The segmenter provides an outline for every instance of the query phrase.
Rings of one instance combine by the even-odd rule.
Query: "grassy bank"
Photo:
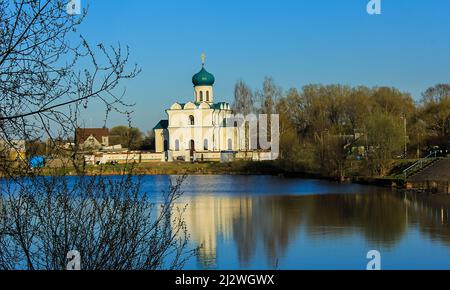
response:
[[[112,175],[127,172],[130,170],[137,174],[152,175],[236,175],[275,175],[282,174],[282,172],[273,162],[251,162],[237,161],[239,162],[227,163],[210,162],[196,163],[179,162],[167,163],[151,163],[131,164],[125,165],[121,164],[117,165],[110,165],[90,166],[86,168],[86,172],[93,175],[98,174]]]
[[[170,163],[158,162],[152,163],[130,164],[86,166],[84,174],[89,175],[117,175],[131,172],[135,174],[150,175],[270,175],[290,177],[338,180],[332,176],[322,173],[318,169],[303,167],[293,168],[276,161],[255,162],[249,161],[237,161],[230,163],[206,162],[198,163],[176,162]],[[346,182],[350,182],[390,187],[395,185],[399,186],[403,186],[403,170],[415,162],[415,160],[399,160],[394,163],[392,170],[389,175],[384,177],[378,177],[365,174],[364,165],[362,162],[352,162],[349,166],[348,174]],[[45,168],[41,171],[35,173],[39,175],[49,176],[56,175],[66,175],[70,176],[77,175],[77,171],[72,167],[59,167],[54,168]]]
[[[332,180],[337,180],[332,176],[322,173],[318,170],[304,167],[294,169],[284,166],[280,162],[274,161],[259,162],[245,161],[237,161],[230,163],[207,162],[197,163],[176,162],[170,163],[157,162],[153,163],[129,164],[87,166],[85,169],[87,175],[116,175],[131,172],[136,174],[151,175],[251,175],[272,175],[289,177],[312,178]],[[364,175],[363,163],[353,163],[350,170],[346,181],[367,184],[373,184],[382,186],[403,185],[403,170],[412,164],[415,160],[400,160],[395,162],[390,174],[385,177],[380,177]],[[76,171],[72,168],[55,168],[53,169],[44,169],[42,174],[47,175],[76,175]]]

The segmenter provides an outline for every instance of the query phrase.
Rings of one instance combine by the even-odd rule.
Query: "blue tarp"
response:
[[[41,156],[36,156],[32,158],[31,158],[29,163],[31,168],[34,169],[39,168],[43,168],[45,165],[45,158]]]

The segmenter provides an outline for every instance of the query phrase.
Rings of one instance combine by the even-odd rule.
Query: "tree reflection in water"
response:
[[[407,232],[409,227],[417,225],[420,230],[434,239],[444,240],[450,247],[450,229],[448,221],[450,198],[442,196],[439,200],[431,198],[417,198],[417,196],[405,196],[384,189],[378,192],[362,194],[341,194],[298,196],[272,196],[258,195],[219,197],[209,195],[191,196],[188,200],[189,205],[186,214],[187,227],[193,239],[204,246],[200,251],[199,260],[201,268],[215,268],[217,264],[218,239],[235,242],[238,258],[241,268],[247,268],[253,259],[266,259],[269,268],[276,268],[279,259],[285,256],[289,247],[299,236],[300,231],[304,232],[308,239],[318,241],[327,239],[336,240],[358,234],[368,243],[382,249],[389,249],[397,245]],[[264,257],[260,257],[258,249],[263,249]],[[305,248],[298,251],[309,251]]]

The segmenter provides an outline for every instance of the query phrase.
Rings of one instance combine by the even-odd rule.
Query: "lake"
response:
[[[362,185],[333,183],[325,181],[263,176],[189,176],[183,187],[184,194],[178,202],[180,206],[188,205],[184,215],[191,240],[191,247],[201,246],[199,254],[187,263],[186,269],[262,269],[365,269],[368,262],[366,256],[369,250],[379,250],[383,269],[450,269],[450,223],[449,219],[450,197],[437,196],[406,195],[388,189]],[[154,193],[156,203],[160,200],[161,191],[166,190],[172,176],[146,176],[143,180],[143,190]]]

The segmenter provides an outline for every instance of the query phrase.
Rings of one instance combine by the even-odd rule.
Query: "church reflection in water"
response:
[[[449,198],[443,197],[439,200],[435,198],[411,196],[388,192],[366,194],[347,194],[304,196],[231,196],[215,197],[210,195],[190,196],[186,201],[189,205],[184,216],[191,239],[201,246],[198,258],[201,268],[215,268],[217,264],[218,242],[235,243],[236,252],[241,267],[247,267],[250,261],[262,252],[264,256],[255,258],[266,260],[269,267],[276,268],[279,257],[283,257],[289,247],[301,232],[310,240],[337,239],[357,234],[364,238],[368,243],[384,248],[394,247],[406,233],[409,227],[416,227],[425,235],[433,239],[438,239],[450,247],[449,209],[450,205]]]

